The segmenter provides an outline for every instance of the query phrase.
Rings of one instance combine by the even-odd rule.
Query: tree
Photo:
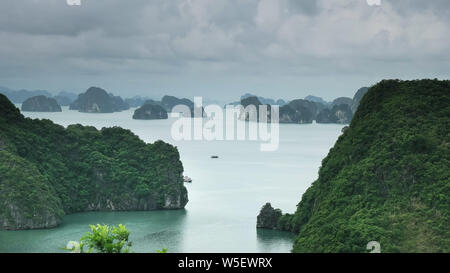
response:
[[[70,241],[65,249],[71,251],[75,253],[129,253],[132,244],[129,240],[130,231],[123,225],[119,224],[117,227],[115,226],[102,225],[98,224],[96,225],[90,225],[91,231],[92,232],[88,232],[81,238],[80,243],[74,241]]]

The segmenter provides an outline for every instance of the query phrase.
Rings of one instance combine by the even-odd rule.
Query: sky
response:
[[[380,5],[368,5],[379,0],[146,0],[81,0],[80,6],[70,6],[63,0],[2,0],[0,6],[0,85],[16,89],[44,89],[52,92],[67,91],[81,93],[91,86],[98,86],[123,97],[138,95],[156,98],[166,94],[190,98],[201,96],[209,100],[234,101],[247,92],[276,99],[288,99],[302,98],[311,94],[330,100],[342,96],[352,97],[361,86],[370,86],[385,78],[413,79],[422,78],[450,79],[450,0],[381,0]]]

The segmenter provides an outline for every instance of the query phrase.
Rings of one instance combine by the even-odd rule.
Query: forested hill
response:
[[[304,194],[294,215],[285,215],[280,218],[277,228],[295,231],[298,235],[293,246],[293,252],[366,252],[367,242],[378,241],[381,245],[381,252],[450,252],[450,81],[426,80],[409,81],[385,80],[372,87],[364,97],[349,127],[339,138],[322,163],[318,178]]]
[[[70,213],[97,210],[143,210],[184,208],[188,200],[182,178],[183,168],[177,148],[160,141],[150,144],[146,144],[130,131],[115,127],[98,130],[93,127],[86,127],[79,125],[71,125],[66,129],[47,120],[34,120],[24,117],[16,107],[4,96],[0,95],[0,229],[23,229],[52,227],[60,224],[62,215]]]

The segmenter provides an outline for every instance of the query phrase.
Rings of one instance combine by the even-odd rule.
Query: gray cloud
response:
[[[0,84],[20,88],[81,91],[91,85],[101,85],[113,92],[123,95],[161,95],[165,93],[188,96],[201,95],[230,99],[248,91],[267,96],[278,96],[288,98],[301,97],[312,93],[329,98],[344,95],[351,96],[358,87],[372,84],[383,78],[411,78],[434,77],[448,78],[450,51],[449,19],[450,1],[383,0],[380,7],[369,7],[365,0],[309,0],[305,1],[285,0],[132,0],[83,0],[80,7],[68,6],[61,0],[3,0],[0,15]]]

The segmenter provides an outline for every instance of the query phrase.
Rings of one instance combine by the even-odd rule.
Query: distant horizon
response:
[[[8,86],[0,84],[0,94],[2,89],[6,89],[17,92],[21,91],[38,92],[36,91],[46,92],[50,93],[53,97],[65,92],[78,95],[86,92],[88,88],[93,87],[98,87],[104,89],[108,93],[112,93],[113,95],[122,97],[124,99],[130,99],[136,97],[146,98],[151,99],[160,99],[164,96],[174,96],[180,98],[186,98],[191,100],[195,97],[202,97],[204,101],[216,101],[222,103],[227,103],[236,102],[240,100],[241,96],[247,94],[251,94],[258,97],[262,97],[276,101],[280,99],[288,102],[297,99],[303,99],[309,96],[319,97],[323,99],[327,102],[331,102],[335,99],[341,97],[347,97],[352,98],[359,89],[365,87],[370,87],[369,85],[360,87],[354,90],[353,94],[347,96],[341,95],[332,98],[328,98],[312,93],[308,93],[307,95],[300,97],[287,98],[283,97],[261,95],[255,92],[247,91],[243,91],[241,95],[228,99],[223,99],[211,97],[207,97],[199,95],[195,95],[191,97],[186,96],[182,95],[177,95],[173,93],[168,92],[161,95],[153,95],[131,94],[123,95],[119,93],[112,92],[104,87],[96,85],[89,86],[83,91],[70,91],[67,89],[63,89],[59,91],[50,90],[42,88],[35,88],[31,89],[25,88],[15,88]]]
[[[90,86],[98,86],[120,97],[145,96],[157,98],[167,94],[179,97],[191,98],[201,96],[210,100],[231,101],[248,92],[264,97],[288,100],[313,95],[329,101],[337,97],[351,97],[360,87],[373,85],[383,79],[395,79],[450,78],[450,1],[385,0],[374,3],[366,0],[250,0],[246,1],[226,0],[207,1],[199,0],[150,1],[84,0],[76,7],[59,0],[31,1],[3,0],[0,12],[0,83],[13,89],[41,89],[56,93],[62,90],[75,93],[82,93]]]

